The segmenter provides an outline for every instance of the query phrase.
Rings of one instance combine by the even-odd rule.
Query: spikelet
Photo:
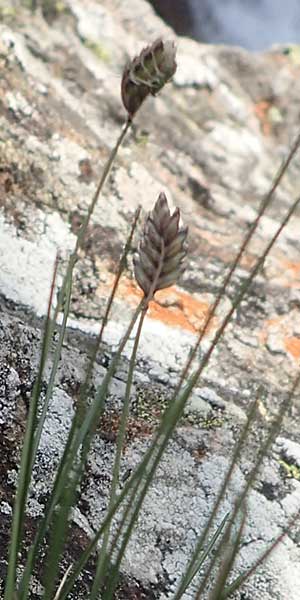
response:
[[[177,207],[171,216],[166,196],[164,193],[160,193],[153,210],[148,214],[141,237],[137,253],[134,256],[134,271],[136,280],[138,284],[143,291],[147,300],[151,300],[156,291],[166,288],[176,283],[185,266],[185,259],[187,252],[187,239],[188,227],[179,227],[180,216],[180,212]]]
[[[151,45],[143,49],[139,56],[132,60],[130,64],[124,69],[121,86],[121,92],[123,104],[129,115],[131,120],[144,100],[149,94],[156,95],[167,82],[171,79],[175,72],[177,67],[175,59],[176,51],[174,42],[158,39]]]

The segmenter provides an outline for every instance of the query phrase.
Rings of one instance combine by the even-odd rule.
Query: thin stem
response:
[[[58,587],[54,598],[52,599],[55,600],[59,600],[59,596],[65,582],[71,570],[73,565],[71,563],[68,568],[66,570],[60,582],[59,587]]]
[[[71,292],[73,271],[78,258],[78,251],[82,248],[88,226],[95,207],[95,206],[119,149],[131,124],[131,120],[128,118],[104,167],[99,183],[89,206],[87,214],[82,224],[78,234],[74,250],[70,256],[67,268],[59,294],[57,305],[55,309],[53,320],[55,326],[61,306],[63,306],[67,290]],[[51,372],[50,379],[53,385],[55,380],[59,359],[60,352],[64,339],[69,308],[68,300],[64,307],[63,323],[60,332],[58,346],[56,349],[55,357]],[[28,554],[27,567],[24,571],[20,585],[21,597],[26,598],[27,596],[30,576],[29,565],[33,566],[34,561],[38,551],[38,545]],[[66,447],[70,450],[73,441],[73,437],[77,426],[75,422],[71,429]],[[41,432],[41,427],[36,436],[32,465],[33,464],[37,449]],[[47,402],[44,403],[43,411],[43,415],[46,414],[52,391],[50,386],[50,390],[47,394]],[[59,468],[55,482],[59,482],[64,470]],[[68,458],[65,451],[62,459]],[[38,544],[40,544],[43,536],[41,536]],[[52,514],[50,509],[49,519]]]
[[[234,519],[238,511],[245,501],[247,494],[257,475],[262,464],[263,459],[266,456],[275,440],[284,418],[291,406],[294,395],[296,390],[299,386],[300,382],[300,370],[299,370],[288,396],[288,398],[282,404],[275,420],[271,427],[269,434],[259,451],[256,462],[248,478],[244,489],[237,499],[234,512],[232,518]]]
[[[85,237],[88,225],[98,199],[111,168],[120,147],[126,135],[128,130],[132,123],[133,122],[128,118],[113,148],[105,165],[98,185],[88,209],[88,211],[81,226],[80,230],[78,234],[74,252],[75,255],[77,255],[78,250],[82,247]]]
[[[94,211],[97,202],[118,151],[122,143],[131,124],[130,118],[125,124],[106,162],[96,190],[88,208],[88,210],[77,236],[74,250],[70,256],[67,268],[59,294],[57,304],[54,315],[54,323],[56,323],[60,309],[64,305],[63,321],[60,329],[59,338],[54,357],[46,398],[44,404],[42,419],[36,437],[35,454],[37,450],[41,434],[44,420],[52,394],[52,389],[54,384],[60,357],[61,348],[62,348],[65,336],[70,306],[73,272],[75,266],[78,259],[78,251],[82,248],[91,217]],[[105,322],[102,329],[103,333]]]
[[[141,211],[141,206],[139,206],[135,212],[133,223],[131,228],[130,233],[125,245],[123,253],[119,262],[119,266],[117,274],[115,278],[114,284],[109,298],[104,316],[102,322],[98,340],[98,349],[101,344],[104,330],[108,321],[108,319],[113,302],[119,283],[121,276],[123,272],[126,267],[126,262],[128,254],[131,248],[134,232],[135,232],[140,215]]]
[[[118,351],[111,362],[110,366],[96,394],[96,396],[84,419],[84,421],[79,426],[76,417],[73,421],[63,456],[61,460],[52,490],[44,516],[40,524],[34,541],[28,553],[27,561],[19,587],[20,598],[26,598],[29,580],[33,565],[37,557],[38,550],[50,523],[54,511],[63,493],[65,481],[68,479],[69,473],[76,458],[79,449],[84,443],[84,450],[81,454],[81,460],[83,461],[88,451],[91,439],[90,433],[102,410],[110,381],[113,376],[125,346],[130,336],[136,321],[144,305],[144,301],[141,301],[135,312],[119,345]]]
[[[300,203],[300,196],[292,205],[273,237],[271,239],[264,251],[255,264],[249,276],[241,286],[233,301],[231,308],[225,317],[216,333],[208,350],[202,359],[198,368],[195,373],[191,378],[190,386],[194,387],[197,383],[201,375],[225,330],[234,313],[239,306],[244,296],[248,290],[258,272],[262,266],[267,256],[277,240],[286,225]]]
[[[127,257],[131,247],[133,238],[137,225],[141,210],[140,205],[136,210],[133,223],[121,257],[119,263],[118,269],[111,292],[109,297],[99,333],[89,362],[84,382],[81,388],[79,402],[82,407],[85,403],[85,400],[94,366],[102,341],[105,328],[107,324],[112,306],[122,274],[126,266]]]
[[[226,276],[222,286],[214,302],[209,311],[199,335],[198,339],[183,370],[176,388],[176,393],[178,392],[182,385],[196,356],[201,343],[216,312],[222,299],[242,256],[253,237],[256,231],[261,219],[272,200],[274,193],[278,187],[289,166],[300,146],[300,132],[294,142],[287,157],[283,162],[276,175],[273,183],[270,189],[262,201],[262,202],[256,217],[249,229],[240,247],[236,257]]]
[[[218,540],[224,529],[229,517],[229,512],[225,514],[225,515],[219,526],[217,528],[215,532],[210,541],[205,548],[202,549],[195,562],[192,573],[190,577],[190,582],[201,568],[203,564],[208,557],[211,552],[214,548]]]
[[[55,311],[53,320],[56,322],[60,310],[64,303],[65,292],[67,284],[72,278],[73,271],[78,258],[78,251],[82,248],[85,238],[88,226],[95,207],[110,171],[119,149],[126,135],[128,130],[132,123],[132,121],[128,118],[104,166],[98,185],[90,203],[87,213],[80,228],[79,232],[78,232],[74,250],[70,256],[67,268],[58,297],[58,302]]]
[[[118,433],[112,479],[108,509],[108,513],[114,505],[116,498],[117,486],[118,488],[122,452],[124,444],[127,424],[129,415],[130,400],[132,383],[137,351],[140,339],[143,324],[147,311],[147,307],[141,312],[138,327],[135,337],[134,344],[130,361],[126,384],[124,403]],[[98,563],[91,594],[90,600],[96,600],[101,585],[105,574],[104,569],[106,562],[107,549],[110,535],[110,524],[106,528],[100,553],[100,559]]]
[[[36,431],[34,435],[33,450],[31,469],[34,463],[40,440],[42,433],[47,412],[52,395],[57,370],[61,356],[62,347],[66,328],[69,311],[71,296],[71,281],[68,281],[66,289],[65,306],[62,325],[53,360],[53,363],[48,383],[47,390],[43,406],[42,413],[41,413]]]
[[[47,546],[47,555],[43,578],[44,591],[43,600],[52,600],[55,588],[56,580],[58,573],[60,560],[65,544],[69,527],[69,520],[70,512],[75,500],[76,488],[71,477],[65,481],[65,487],[58,506],[56,507],[49,534],[49,540]]]
[[[229,466],[225,476],[220,490],[216,499],[208,521],[198,541],[188,566],[179,584],[174,600],[179,600],[190,584],[198,570],[195,566],[198,562],[198,557],[205,544],[205,540],[217,515],[218,510],[228,486],[235,468],[238,463],[244,445],[251,427],[255,419],[258,402],[258,395],[251,407],[249,415],[242,431],[239,436],[235,446]]]
[[[91,555],[96,549],[101,536],[105,533],[106,529],[117,512],[122,503],[128,496],[133,488],[133,495],[136,494],[140,481],[145,469],[145,465],[149,462],[149,457],[153,451],[152,446],[150,451],[137,468],[137,469],[127,482],[117,498],[115,503],[110,512],[106,516],[102,524],[93,538],[75,565],[73,572],[67,580],[59,596],[59,600],[65,600],[72,589],[82,570],[85,566]]]
[[[234,564],[237,555],[244,530],[246,521],[246,511],[244,507],[242,507],[242,514],[239,526],[232,543],[231,539],[232,537],[232,529],[234,522],[232,521],[229,523],[225,532],[224,537],[220,544],[220,552],[225,550],[225,560],[219,569],[219,573],[214,587],[209,597],[209,600],[220,600],[220,596],[224,588],[228,575]],[[202,592],[199,590],[195,597],[195,600],[201,600],[202,596]],[[218,556],[218,551],[215,555]]]
[[[15,588],[17,565],[17,561],[23,530],[26,504],[32,469],[32,459],[34,452],[33,436],[36,423],[38,407],[38,403],[44,370],[49,348],[51,336],[51,311],[57,273],[58,260],[56,258],[52,280],[44,333],[42,343],[42,347],[39,368],[30,403],[24,442],[22,454],[14,507],[13,520],[6,583],[4,600],[9,600],[15,595]]]
[[[231,308],[225,317],[214,337],[209,348],[201,361],[198,368],[191,377],[187,386],[188,393],[190,393],[194,387],[197,384],[202,373],[209,361],[212,354],[224,332],[233,314],[240,304],[245,294],[249,288],[253,280],[263,263],[266,257],[277,240],[282,230],[285,226],[296,209],[300,201],[299,197],[292,205],[283,221],[279,226],[276,232],[268,244],[264,252],[259,259],[258,259],[246,281],[242,285],[234,300]],[[204,544],[209,527],[207,525],[197,545],[198,552]],[[182,590],[180,586],[174,600],[179,600],[182,594]],[[212,514],[209,520],[209,526],[212,521]],[[216,512],[214,508],[213,512],[214,516]]]
[[[288,524],[282,532],[274,541],[261,555],[254,563],[250,569],[241,575],[230,584],[223,592],[220,596],[220,600],[225,600],[245,583],[257,570],[260,565],[264,563],[269,556],[298,521],[300,516],[300,511],[292,516],[288,523]]]
[[[97,533],[78,562],[73,573],[65,585],[61,598],[63,600],[73,587],[76,578],[86,563],[90,555],[94,550],[102,534],[123,500],[130,492],[136,482],[140,483],[145,470],[148,466],[157,449],[159,440],[163,436],[163,440],[160,445],[152,467],[143,488],[135,511],[129,526],[132,530],[132,524],[136,518],[148,488],[152,480],[156,468],[167,445],[169,438],[172,433],[181,414],[187,399],[207,364],[214,349],[217,343],[223,334],[234,312],[239,305],[268,254],[275,243],[282,230],[296,209],[300,201],[300,198],[295,201],[275,233],[262,256],[258,259],[249,276],[242,286],[233,303],[232,309],[228,312],[214,338],[207,352],[204,356],[198,368],[194,374],[190,379],[181,397],[177,399],[176,406],[169,406],[163,417],[162,422],[150,448],[144,457],[136,472],[125,487],[123,491],[119,496],[110,514],[104,520]]]
[[[265,441],[260,448],[253,467],[248,477],[244,488],[237,498],[235,504],[234,510],[231,516],[231,522],[234,522],[239,511],[244,504],[249,491],[254,482],[261,467],[263,460],[268,453],[274,441],[282,423],[284,417],[291,405],[294,394],[300,382],[300,371],[299,371],[286,401],[282,403],[278,414],[271,427],[268,435]],[[208,578],[208,572],[207,572],[198,592],[198,597],[200,600],[202,592],[204,592],[206,583]],[[222,548],[221,544],[212,562],[209,572],[212,570],[217,554]]]
[[[207,352],[204,356],[198,368],[194,374],[190,379],[186,387],[179,398],[173,397],[169,406],[165,412],[161,424],[155,436],[150,448],[144,457],[136,472],[129,481],[127,485],[119,496],[110,514],[104,520],[97,533],[79,560],[72,575],[66,583],[61,596],[61,600],[64,600],[72,588],[78,576],[91,554],[96,548],[98,541],[123,500],[128,495],[135,484],[139,485],[145,471],[153,458],[153,463],[143,488],[141,492],[127,530],[132,529],[133,523],[136,519],[157,467],[171,435],[183,410],[185,403],[193,388],[197,383],[212,354],[217,343],[223,334],[234,312],[241,302],[244,296],[250,287],[254,278],[262,265],[267,255],[275,243],[282,230],[289,220],[300,202],[300,197],[293,204],[282,223],[279,226],[276,232],[267,246],[262,256],[258,259],[249,276],[242,286],[233,303],[232,309],[228,312],[214,338]],[[200,542],[202,548],[205,541],[203,537]],[[124,543],[128,544],[125,538]],[[180,597],[176,595],[176,599]],[[122,547],[119,556],[122,552]],[[162,442],[159,441],[163,438]]]

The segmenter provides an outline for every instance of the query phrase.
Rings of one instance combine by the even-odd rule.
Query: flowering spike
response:
[[[161,193],[152,211],[148,213],[141,238],[139,244],[138,250],[134,257],[134,268],[136,281],[143,291],[148,300],[152,299],[155,292],[175,284],[178,278],[184,269],[184,265],[187,252],[187,227],[179,227],[180,213],[178,207],[171,216],[165,193]]]
[[[177,66],[175,58],[176,52],[174,42],[158,39],[151,45],[143,49],[139,56],[133,59],[129,65],[124,69],[121,86],[121,93],[123,104],[129,115],[131,120],[144,100],[149,94],[156,95],[175,73]]]

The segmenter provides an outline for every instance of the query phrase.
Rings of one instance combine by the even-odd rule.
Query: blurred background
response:
[[[203,42],[237,45],[253,50],[261,50],[269,48],[272,44],[300,44],[300,0],[149,0],[159,15],[173,27],[176,32],[181,35],[187,35]]]

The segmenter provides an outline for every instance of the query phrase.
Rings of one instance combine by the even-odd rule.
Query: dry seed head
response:
[[[164,193],[160,193],[153,210],[148,214],[140,240],[138,250],[134,257],[134,269],[136,281],[148,299],[152,298],[156,291],[166,288],[176,283],[185,266],[184,264],[187,252],[187,239],[188,227],[180,227],[180,212],[177,207],[171,216],[166,196]]]
[[[175,72],[177,67],[175,58],[176,50],[174,42],[158,39],[151,45],[143,49],[139,56],[132,60],[130,64],[125,68],[122,79],[121,88],[122,100],[131,120],[144,100],[149,94],[156,95],[167,82],[171,79]]]

